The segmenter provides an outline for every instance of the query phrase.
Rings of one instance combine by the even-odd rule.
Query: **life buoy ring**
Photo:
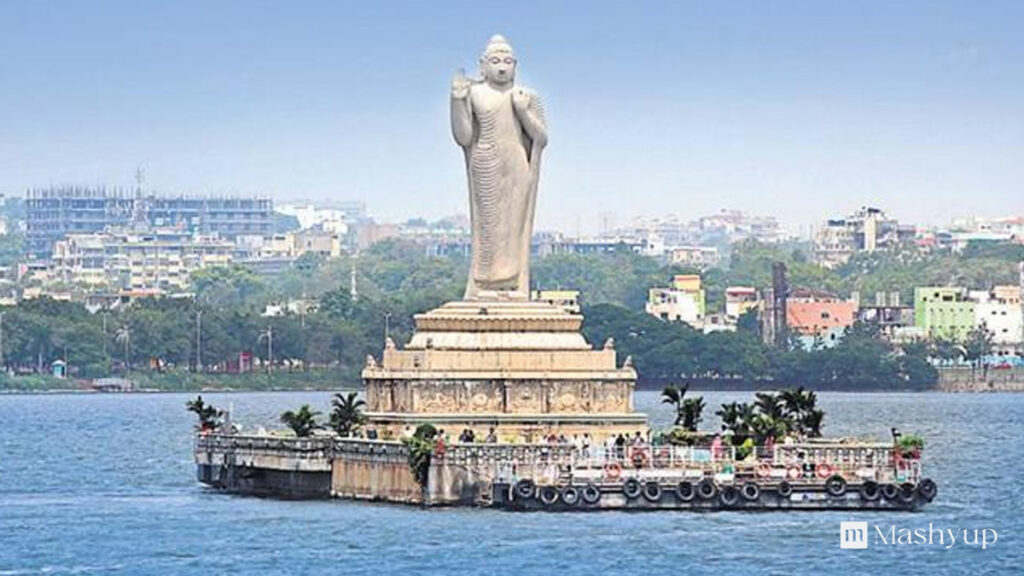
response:
[[[693,484],[689,481],[683,480],[678,483],[675,489],[676,494],[680,501],[689,502],[693,500],[696,494],[696,491]]]
[[[643,497],[650,502],[657,502],[661,499],[662,493],[662,489],[660,485],[657,481],[648,481],[643,488]]]
[[[770,477],[773,470],[772,466],[767,463],[760,463],[756,468],[756,475],[760,478],[764,479]]]
[[[823,463],[816,466],[815,472],[819,479],[826,479],[832,476],[835,470],[831,465],[826,463]]]
[[[803,476],[802,468],[798,465],[793,464],[787,467],[786,473],[786,477],[790,480],[799,480]]]
[[[646,467],[650,462],[650,457],[646,448],[642,446],[636,446],[630,448],[630,460],[635,468],[639,468]]]
[[[588,505],[595,505],[601,500],[601,491],[594,483],[589,483],[582,489],[582,501]]]
[[[546,506],[552,506],[559,500],[560,494],[558,490],[553,486],[547,485],[540,488],[539,493],[539,500]]]
[[[698,485],[697,490],[699,496],[703,499],[711,500],[718,494],[718,489],[714,481],[708,478],[704,478]]]
[[[642,484],[635,478],[628,478],[623,485],[623,493],[628,499],[633,500],[640,496],[642,491]]]
[[[620,464],[616,462],[609,462],[604,465],[603,470],[606,478],[610,480],[616,480],[620,477],[622,472],[622,468]]]
[[[918,492],[927,502],[931,502],[937,495],[937,484],[929,478],[925,478],[918,484]]]
[[[880,488],[876,481],[866,480],[861,486],[859,491],[862,499],[866,501],[877,501],[881,495]]]
[[[720,502],[727,507],[733,507],[738,503],[739,497],[739,492],[734,485],[728,485],[723,488],[720,493]]]
[[[846,493],[847,483],[843,477],[837,474],[834,474],[828,478],[825,484],[826,491],[830,496],[837,497],[841,497]]]
[[[574,506],[579,502],[581,497],[580,490],[574,486],[570,485],[566,485],[561,491],[560,495],[562,502],[569,506]]]
[[[761,494],[761,488],[756,482],[748,481],[743,484],[740,492],[744,499],[751,502],[754,502],[758,500]]]
[[[787,481],[783,480],[778,485],[776,489],[778,496],[782,498],[787,499],[791,496],[793,492],[793,488],[791,484]]]
[[[535,485],[533,481],[529,479],[521,479],[514,486],[513,492],[515,499],[527,500],[535,496]]]

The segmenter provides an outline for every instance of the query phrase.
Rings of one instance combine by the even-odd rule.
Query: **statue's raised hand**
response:
[[[453,78],[451,88],[451,94],[453,98],[460,99],[464,99],[468,97],[470,92],[470,88],[472,83],[470,79],[466,77],[464,72],[461,68]]]

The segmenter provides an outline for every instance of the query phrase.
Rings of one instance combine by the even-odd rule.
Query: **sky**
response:
[[[689,219],[725,208],[776,216],[794,232],[868,204],[880,207],[903,221],[937,225],[965,215],[998,216],[1024,212],[1024,2],[719,1],[715,2],[500,2],[124,1],[3,0],[0,4],[0,193],[19,195],[29,188],[61,184],[131,186],[137,166],[144,168],[146,188],[171,193],[269,194],[278,202],[362,200],[377,219],[434,218],[468,211],[463,156],[450,135],[448,89],[456,69],[472,70],[490,35],[501,32],[517,49],[519,82],[541,93],[550,125],[537,210],[537,228],[594,232],[602,215],[621,225],[634,216],[674,214]]]

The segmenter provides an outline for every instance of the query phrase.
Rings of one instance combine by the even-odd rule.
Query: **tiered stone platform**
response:
[[[369,426],[398,437],[406,428],[429,422],[455,435],[467,427],[483,438],[493,426],[503,442],[536,442],[553,433],[567,436],[589,434],[595,443],[610,434],[631,434],[647,430],[646,416],[633,412],[633,393],[637,374],[628,361],[619,366],[612,341],[595,351],[579,332],[583,317],[547,303],[520,301],[457,301],[415,317],[416,332],[407,346],[400,350],[388,341],[379,364],[370,357],[362,375],[365,383]]]

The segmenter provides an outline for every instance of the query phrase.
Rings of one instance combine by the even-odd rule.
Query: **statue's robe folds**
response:
[[[472,257],[466,292],[466,300],[499,298],[529,299],[529,259],[542,146],[533,142],[512,102],[512,90],[501,91],[484,84],[474,84],[470,92],[469,105],[472,115],[473,135],[468,145],[463,145],[467,164],[472,232]],[[535,125],[544,127],[544,116],[539,97],[533,92],[524,90],[530,102],[521,112],[530,115]]]

